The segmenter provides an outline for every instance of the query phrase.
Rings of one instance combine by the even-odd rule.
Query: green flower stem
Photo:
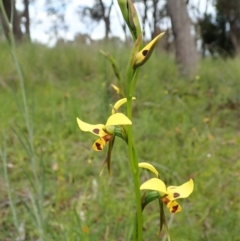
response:
[[[135,195],[137,208],[137,231],[134,226],[134,236],[135,234],[134,239],[138,241],[142,241],[142,210],[141,203],[140,188],[139,175],[138,162],[137,153],[135,148],[133,136],[132,125],[128,125],[128,149],[130,161],[132,176],[133,178]],[[136,78],[138,74],[136,72],[134,76],[135,77],[131,76],[131,79],[128,79],[127,82],[127,115],[130,120],[132,120],[132,95],[134,90],[132,88],[132,79]]]
[[[135,195],[136,199],[137,209],[137,222],[138,226],[137,237],[138,238],[134,240],[142,241],[142,211],[141,204],[140,187],[138,165],[137,154],[136,156],[135,149],[133,143],[133,138],[132,125],[128,126],[128,149],[130,161],[131,168],[134,184]],[[132,100],[128,99],[129,100],[127,103],[127,114],[129,119],[131,119],[132,111]]]
[[[138,70],[134,72],[133,79],[130,91],[130,96],[133,95],[136,85],[138,79],[138,75],[139,71]]]

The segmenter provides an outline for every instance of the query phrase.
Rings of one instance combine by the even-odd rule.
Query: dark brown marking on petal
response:
[[[95,143],[97,149],[101,151],[102,149],[101,144],[99,143]]]
[[[99,134],[100,130],[96,128],[97,129],[93,129],[93,131],[95,134]]]
[[[169,199],[165,198],[162,198],[162,201],[167,205],[169,203]]]
[[[181,195],[178,193],[174,193],[173,196],[175,198],[179,197]]]
[[[145,50],[142,52],[143,56],[146,56],[148,52],[148,50]]]
[[[112,138],[112,135],[106,135],[102,137],[106,143],[107,142]]]
[[[174,213],[178,210],[179,205],[175,205],[174,207],[173,205],[171,212]]]

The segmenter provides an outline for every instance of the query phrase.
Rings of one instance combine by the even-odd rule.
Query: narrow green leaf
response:
[[[120,72],[113,57],[109,54],[101,50],[99,50],[100,53],[108,59],[111,64],[112,67],[115,75],[117,79],[119,88],[120,88],[121,94],[123,97],[124,95],[124,90],[122,80],[120,73]]]

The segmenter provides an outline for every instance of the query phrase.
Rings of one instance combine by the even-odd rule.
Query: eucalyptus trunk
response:
[[[180,73],[185,76],[192,78],[197,72],[198,61],[198,57],[194,39],[194,37],[191,33],[191,25],[189,17],[187,12],[187,8],[186,4],[184,0],[167,0],[167,7],[168,13],[171,19],[176,54],[176,60],[179,66]]]

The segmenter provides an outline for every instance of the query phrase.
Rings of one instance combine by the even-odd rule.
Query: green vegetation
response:
[[[23,227],[19,234],[14,226],[13,216],[8,198],[5,176],[0,174],[0,240],[15,240],[18,235],[26,236],[24,240],[37,240],[39,236],[39,221],[42,225],[44,240],[122,241],[128,240],[129,230],[134,218],[134,202],[133,185],[127,156],[127,148],[119,138],[113,150],[112,177],[105,171],[101,179],[99,176],[106,150],[101,153],[92,152],[91,146],[95,138],[90,134],[81,132],[77,125],[76,116],[90,123],[104,123],[111,110],[109,104],[114,103],[119,98],[109,84],[116,82],[111,66],[97,50],[102,49],[115,57],[121,69],[125,68],[129,51],[109,44],[95,45],[90,46],[79,45],[59,46],[49,49],[43,46],[25,44],[18,47],[18,55],[26,80],[26,89],[29,107],[34,126],[34,144],[36,155],[37,170],[41,192],[37,191],[28,155],[25,151],[28,143],[25,139],[27,131],[21,112],[22,104],[18,78],[7,45],[0,44],[0,91],[1,115],[0,127],[5,137],[1,138],[0,149],[3,154],[5,139],[6,143],[8,174],[18,225]],[[168,221],[174,219],[170,226],[171,240],[184,241],[216,240],[221,241],[238,241],[240,236],[239,224],[240,210],[239,204],[240,160],[240,78],[240,59],[224,61],[220,59],[207,59],[201,62],[199,76],[192,80],[180,79],[177,75],[177,70],[172,59],[158,50],[154,52],[151,58],[140,70],[133,113],[134,129],[140,161],[151,162],[162,173],[166,184],[177,185],[186,182],[191,176],[195,184],[194,192],[187,200],[179,200],[184,210],[172,217],[166,212]],[[159,221],[159,214],[156,205],[149,205],[144,212],[144,240],[163,240],[157,237]],[[143,171],[143,181],[148,179],[151,174]]]

